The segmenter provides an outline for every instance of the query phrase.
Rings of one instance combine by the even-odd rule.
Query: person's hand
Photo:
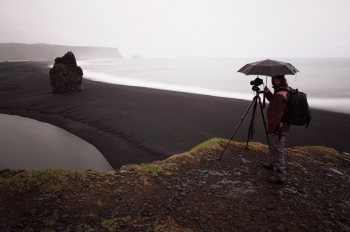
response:
[[[266,85],[264,88],[265,93],[269,93],[270,91],[268,87]]]

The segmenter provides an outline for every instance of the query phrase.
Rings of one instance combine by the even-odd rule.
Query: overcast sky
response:
[[[111,0],[74,1],[28,0],[0,0],[0,42],[41,43],[67,45],[117,47],[124,57],[129,57],[133,54],[137,54],[143,57],[262,57],[266,58],[281,57],[350,57],[350,0],[243,0],[239,1],[231,0],[227,1],[221,0],[125,0],[121,1]]]

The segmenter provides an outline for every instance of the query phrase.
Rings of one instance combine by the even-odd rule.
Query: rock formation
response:
[[[58,57],[55,59],[55,63],[52,69],[50,69],[50,80],[52,88],[53,93],[62,93],[70,91],[74,91],[83,90],[82,80],[83,72],[81,67],[77,66],[76,60],[74,55],[70,50],[62,57]]]

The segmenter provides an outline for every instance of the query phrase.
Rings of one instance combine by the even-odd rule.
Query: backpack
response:
[[[305,93],[297,91],[299,90],[297,89],[289,88],[281,88],[276,92],[284,91],[288,92],[290,95],[289,110],[287,114],[283,116],[282,121],[282,122],[286,122],[290,124],[290,125],[294,125],[301,126],[306,125],[306,129],[307,129],[311,120],[311,111],[309,110],[309,106],[307,101],[307,97]]]

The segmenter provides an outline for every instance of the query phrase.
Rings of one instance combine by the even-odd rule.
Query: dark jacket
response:
[[[267,128],[268,134],[277,134],[279,133],[279,129],[281,129],[281,133],[285,133],[289,132],[290,128],[289,124],[285,122],[282,123],[282,127],[280,127],[280,124],[282,120],[283,115],[286,115],[288,112],[288,105],[290,97],[290,94],[286,91],[277,91],[281,88],[290,88],[287,86],[283,86],[279,84],[279,85],[273,87],[274,89],[274,95],[270,92],[265,95],[267,99],[270,103],[267,109],[267,116],[268,124]]]

